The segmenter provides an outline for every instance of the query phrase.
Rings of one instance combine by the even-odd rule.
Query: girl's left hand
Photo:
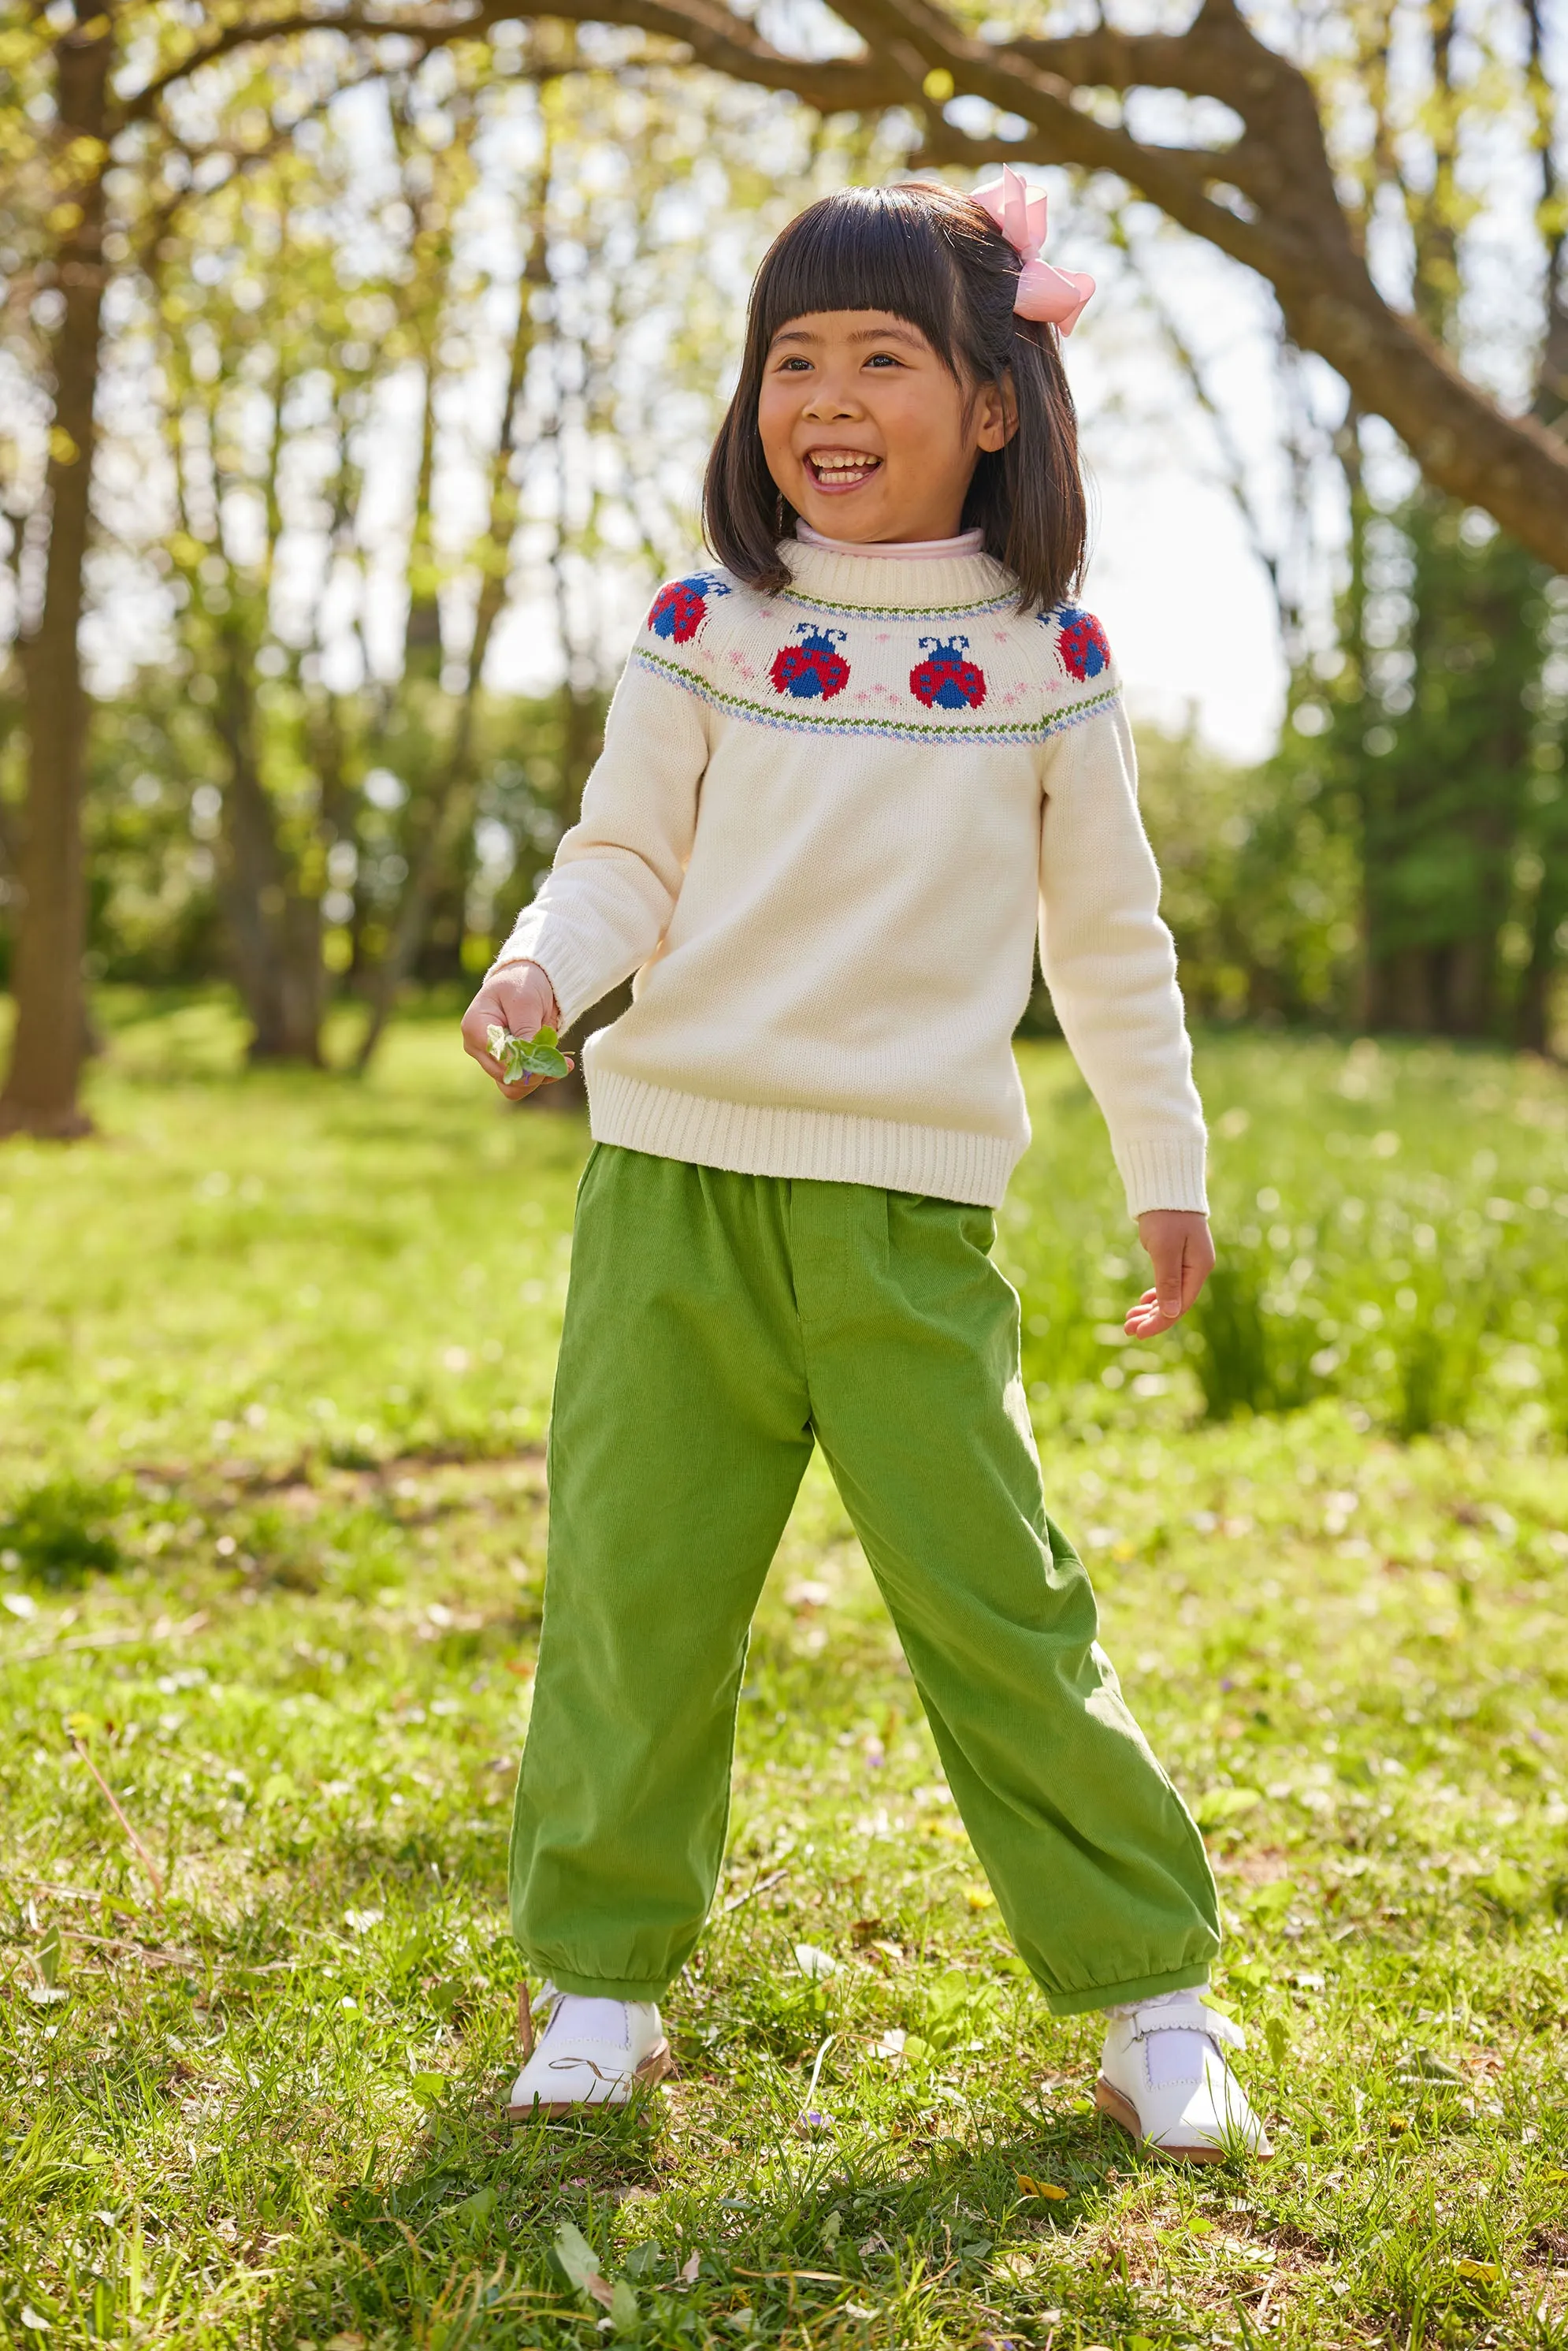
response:
[[[1130,1337],[1147,1340],[1168,1330],[1196,1301],[1217,1259],[1207,1217],[1198,1212],[1156,1209],[1145,1212],[1137,1220],[1140,1240],[1151,1260],[1155,1281],[1126,1316],[1124,1328]]]

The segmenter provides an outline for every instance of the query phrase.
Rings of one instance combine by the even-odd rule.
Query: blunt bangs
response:
[[[941,183],[913,182],[884,188],[848,188],[819,200],[784,227],[763,259],[752,289],[739,381],[710,455],[704,486],[704,529],[712,552],[741,580],[768,593],[784,587],[789,575],[778,549],[798,518],[768,471],[757,419],[759,396],[772,340],[792,320],[821,311],[887,311],[917,329],[960,383],[1009,385],[1017,409],[1017,429],[1001,451],[978,455],[960,525],[983,529],[985,549],[1016,575],[1020,611],[1047,610],[1073,593],[1084,561],[1088,516],[1079,464],[1075,413],[1055,328],[1019,319],[1014,310],[1019,257],[978,204]]]
[[[852,189],[810,208],[776,240],[761,265],[752,291],[747,341],[755,340],[764,359],[780,329],[796,319],[821,311],[886,310],[917,328],[955,374],[954,327],[957,288],[954,256],[939,235],[928,208],[906,200],[904,189]]]

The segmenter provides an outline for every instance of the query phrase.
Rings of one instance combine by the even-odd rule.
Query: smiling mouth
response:
[[[805,468],[818,486],[829,489],[849,489],[862,484],[881,468],[882,459],[864,452],[829,449],[809,452],[804,458]]]

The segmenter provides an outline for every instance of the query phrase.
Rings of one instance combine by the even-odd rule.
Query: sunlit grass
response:
[[[868,1575],[830,1485],[813,1473],[768,1585],[747,1677],[730,1855],[715,1926],[667,2010],[681,2071],[646,2113],[540,2130],[505,2123],[518,1964],[504,1920],[506,1832],[543,1583],[542,1439],[580,1131],[571,1120],[500,1112],[436,1027],[405,1027],[371,1082],[233,1075],[233,1026],[204,1003],[126,1029],[94,1087],[104,1139],[81,1150],[0,1153],[0,1774],[4,1786],[0,2342],[549,2346],[605,2338],[549,2253],[570,2219],[619,2282],[621,2339],[653,2344],[1117,2346],[1555,2343],[1568,2248],[1563,1696],[1568,1474],[1553,1406],[1568,1097],[1557,1074],[1477,1056],[1232,1040],[1204,1049],[1223,1224],[1255,1259],[1265,1351],[1311,1322],[1314,1353],[1349,1343],[1301,1411],[1203,1419],[1213,1346],[1146,1364],[1108,1334],[1139,1278],[1094,1116],[1059,1053],[1027,1056],[1038,1134],[1002,1233],[1024,1302],[1051,1504],[1092,1562],[1127,1692],[1209,1834],[1230,1929],[1220,1990],[1252,2032],[1247,2068],[1281,2152],[1253,2174],[1147,2165],[1089,2111],[1096,2025],[1052,2021],[1009,1953]],[[1451,1431],[1400,1440],[1400,1347],[1422,1327],[1419,1223],[1475,1251],[1491,1291]],[[84,1755],[115,1794],[149,1859],[128,1841]]]

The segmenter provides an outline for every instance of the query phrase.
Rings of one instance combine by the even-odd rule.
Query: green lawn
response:
[[[1114,1335],[1139,1278],[1096,1116],[1060,1050],[1025,1050],[1038,1137],[1003,1219],[1000,1255],[1025,1294],[1026,1360],[1053,1508],[1091,1559],[1127,1691],[1209,1834],[1230,1933],[1218,1989],[1250,2032],[1248,2075],[1280,2151],[1257,2171],[1145,2163],[1090,2110],[1096,2022],[1052,2021],[1009,1955],[865,1568],[827,1479],[811,1477],[768,1586],[745,1696],[731,1852],[717,1917],[667,2012],[680,2072],[643,2112],[540,2128],[505,2121],[518,1966],[504,1918],[506,1833],[543,1582],[543,1431],[583,1133],[574,1119],[498,1106],[437,1024],[406,1023],[371,1081],[236,1074],[227,1013],[124,999],[92,1092],[102,1137],[88,1146],[0,1150],[0,2343],[209,2346],[813,2346],[1568,2345],[1568,2122],[1563,2101],[1568,1526],[1568,1081],[1487,1055],[1226,1038],[1201,1046],[1228,1277],[1204,1329],[1145,1352]],[[570,2222],[620,2290],[609,2314],[551,2259]]]

